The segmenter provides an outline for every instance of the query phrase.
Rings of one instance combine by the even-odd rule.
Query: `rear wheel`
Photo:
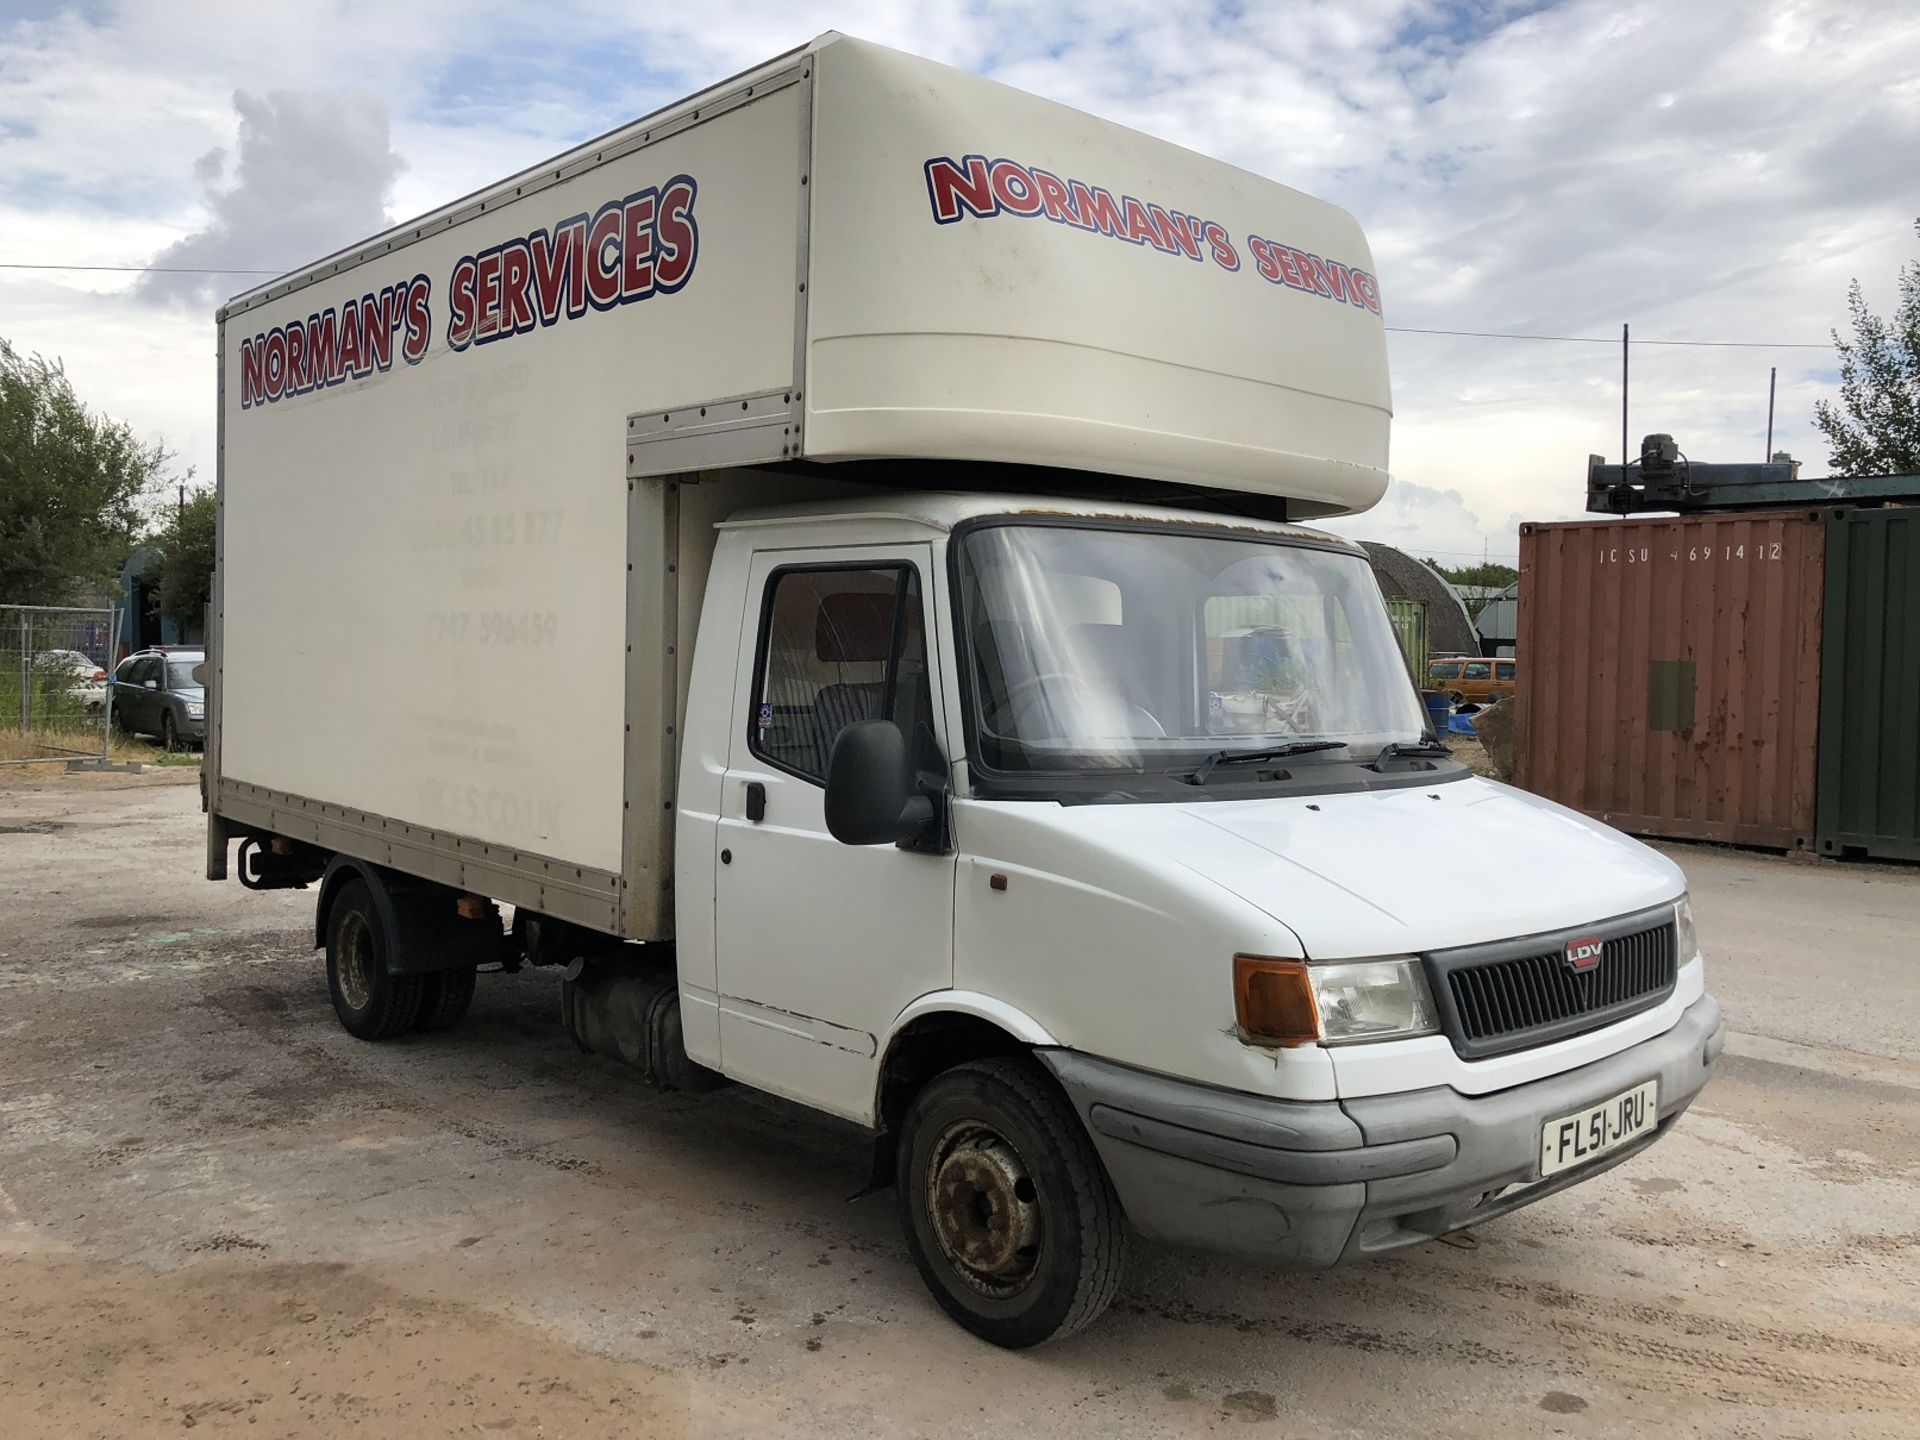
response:
[[[342,1027],[357,1038],[376,1042],[403,1033],[413,1025],[420,1011],[423,990],[422,975],[390,975],[385,964],[388,944],[384,926],[367,885],[359,879],[347,882],[334,898],[328,927],[327,972],[332,1002]]]
[[[1022,1057],[1002,1057],[963,1064],[930,1081],[909,1107],[898,1148],[897,1179],[904,1226],[916,1265],[938,1303],[959,1323],[995,1345],[1020,1349],[1070,1335],[1101,1315],[1116,1292],[1124,1263],[1126,1235],[1123,1212],[1097,1153],[1070,1106],[1033,1062]]]
[[[425,1032],[451,1029],[464,1017],[474,996],[476,987],[476,971],[470,966],[422,975],[422,994],[414,1029]]]

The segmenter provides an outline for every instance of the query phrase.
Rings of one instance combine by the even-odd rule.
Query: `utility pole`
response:
[[[1777,366],[1770,369],[1766,448],[1763,457],[1763,463],[1771,462],[1773,455],[1772,439],[1774,427],[1775,403],[1775,393],[1777,377]]]
[[[1623,322],[1622,331],[1622,365],[1621,462],[1623,467],[1631,463],[1631,456],[1628,448],[1629,342],[1629,326]]]

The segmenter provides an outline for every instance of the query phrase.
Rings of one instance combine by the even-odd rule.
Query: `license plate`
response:
[[[1541,1176],[1547,1176],[1593,1160],[1652,1131],[1658,1123],[1658,1082],[1651,1080],[1588,1109],[1546,1122],[1541,1135]]]

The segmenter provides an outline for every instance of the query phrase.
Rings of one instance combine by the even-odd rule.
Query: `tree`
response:
[[[1848,343],[1832,332],[1841,367],[1840,404],[1822,400],[1816,406],[1816,422],[1831,446],[1831,470],[1836,475],[1920,474],[1920,260],[1903,265],[1899,278],[1899,298],[1890,320],[1868,310],[1859,281],[1853,280],[1847,297],[1854,340]]]
[[[1449,568],[1429,558],[1425,563],[1452,584],[1503,588],[1518,579],[1518,572],[1513,567],[1496,562],[1492,562]]]
[[[76,395],[59,361],[23,356],[0,339],[0,604],[69,604],[80,590],[105,586],[117,577],[141,524],[140,501],[156,489],[170,458],[158,444],[142,444],[127,425],[89,411]]]
[[[192,493],[151,541],[162,552],[158,583],[159,600],[163,612],[184,627],[200,623],[210,598],[215,554],[216,499],[213,491],[203,490]]]

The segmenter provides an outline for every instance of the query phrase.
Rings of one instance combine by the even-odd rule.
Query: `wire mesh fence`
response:
[[[52,607],[0,605],[0,765],[107,758],[112,702],[110,678],[117,641],[115,612],[108,608]]]

